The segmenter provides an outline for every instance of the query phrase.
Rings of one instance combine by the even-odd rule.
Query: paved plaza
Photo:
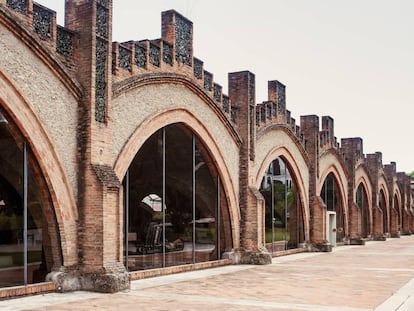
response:
[[[304,253],[276,258],[271,265],[262,266],[236,265],[133,281],[129,290],[113,294],[105,294],[85,292],[78,292],[61,294],[55,293],[0,301],[0,311],[33,310],[211,310],[303,310],[322,311],[333,310],[360,311],[367,310],[388,311],[395,310],[402,311],[414,310],[414,236],[405,236],[398,239],[390,239],[384,242],[369,242],[364,246],[343,246],[335,248],[332,253]]]

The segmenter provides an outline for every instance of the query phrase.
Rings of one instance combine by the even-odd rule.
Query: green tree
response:
[[[410,177],[414,178],[414,171],[413,171],[407,175],[411,176]]]

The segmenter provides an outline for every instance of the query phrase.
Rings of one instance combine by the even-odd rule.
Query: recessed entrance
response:
[[[329,173],[325,180],[321,191],[320,196],[323,200],[326,206],[327,212],[327,237],[329,241],[332,245],[336,245],[337,242],[343,242],[345,235],[344,212],[343,205],[340,199],[340,195],[338,183],[333,173]],[[333,240],[333,230],[335,234],[335,240]],[[335,224],[335,227],[330,228],[331,224]],[[332,220],[332,217],[335,217],[335,221]]]

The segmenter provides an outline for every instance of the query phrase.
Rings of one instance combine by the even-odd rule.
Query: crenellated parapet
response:
[[[302,143],[304,143],[304,139],[300,127],[296,123],[296,119],[291,116],[291,111],[286,109],[286,89],[285,85],[280,82],[276,80],[268,81],[268,100],[263,102],[256,105],[256,109],[255,113],[256,117],[256,126],[258,131],[264,129],[269,126],[274,125],[280,125],[284,126],[290,130],[298,139]]]
[[[341,139],[341,152],[344,157],[345,161],[350,164],[350,168],[352,169],[356,167],[360,164],[364,163],[364,160],[365,156],[363,152],[363,139],[359,137],[354,137],[356,138],[345,138]]]
[[[397,173],[396,164],[395,162],[392,162],[389,164],[384,165],[384,172],[386,176],[388,181],[390,184],[394,184],[395,181],[396,183],[396,177]]]
[[[55,55],[67,68],[72,74],[75,70],[75,54],[77,33],[63,26],[57,25],[56,16],[56,12],[31,0],[0,0],[0,7],[7,16],[22,27],[37,36],[42,45],[48,49],[50,53]]]
[[[323,153],[324,151],[332,149],[339,150],[340,146],[334,134],[334,120],[332,117],[328,116],[323,116],[322,119],[322,127],[320,131],[319,132],[319,141],[320,153]]]
[[[163,73],[169,73],[181,75],[190,80],[206,93],[232,122],[235,122],[236,108],[232,106],[232,102],[228,95],[223,94],[222,86],[214,81],[214,75],[210,72],[205,70],[203,61],[193,56],[193,23],[189,20],[174,10],[170,10],[162,13],[162,37],[154,40],[149,40],[131,41],[120,43],[115,41],[112,46],[112,62],[113,84],[120,83],[134,76],[141,75],[147,75]]]

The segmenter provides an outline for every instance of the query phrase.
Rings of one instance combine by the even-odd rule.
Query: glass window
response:
[[[290,248],[297,248],[298,244],[304,241],[303,218],[302,207],[294,180],[291,175],[287,163],[281,158],[276,158],[269,166],[262,180],[260,191],[265,199],[265,236],[266,246],[270,252],[273,252]]]
[[[370,226],[368,201],[366,191],[362,183],[360,183],[357,189],[356,198],[357,207],[358,206],[360,210],[361,224],[361,237],[364,238],[368,237],[370,230],[369,226]]]
[[[338,184],[335,177],[333,173],[329,173],[324,182],[324,184],[320,194],[320,196],[326,205],[327,211],[332,211],[336,212],[336,241],[341,242],[344,240],[345,236],[344,212],[342,202],[339,200],[340,194],[338,190],[339,189]]]
[[[182,124],[173,124],[159,130],[146,141],[132,162],[124,181],[125,195],[125,224],[127,229],[126,235],[125,257],[129,271],[170,266],[215,260],[219,259],[221,254],[227,247],[231,247],[231,237],[228,237],[230,224],[226,200],[214,162],[201,141],[186,127]]]
[[[44,282],[46,274],[50,271],[52,265],[51,258],[48,263],[45,258],[50,258],[50,248],[43,247],[44,232],[47,232],[44,219],[43,204],[50,204],[48,193],[33,155],[17,128],[5,114],[0,112],[0,287],[23,285],[38,282]],[[48,251],[48,257],[44,254]]]

